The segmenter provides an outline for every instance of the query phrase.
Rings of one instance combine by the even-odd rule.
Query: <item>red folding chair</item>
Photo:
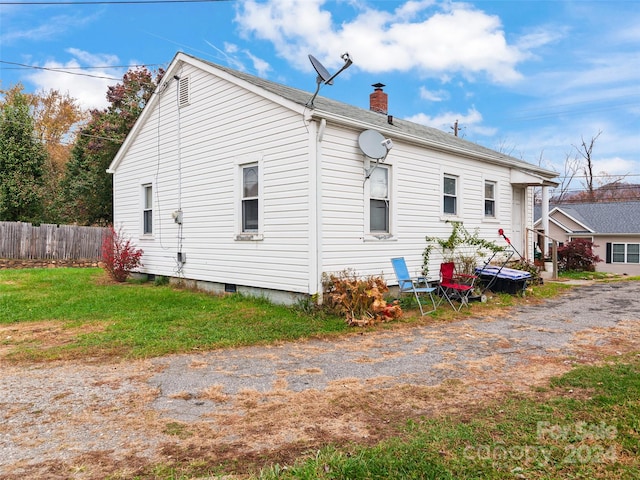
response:
[[[462,274],[456,273],[454,262],[441,263],[440,270],[440,292],[449,303],[455,311],[460,311],[463,305],[468,305],[469,301],[469,296],[474,289],[475,283],[478,277],[474,275]],[[460,301],[460,306],[456,308],[453,301]]]

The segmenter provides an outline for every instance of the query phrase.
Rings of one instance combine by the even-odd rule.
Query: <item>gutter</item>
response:
[[[324,111],[320,111],[316,109],[310,112],[310,116],[322,119],[330,120],[342,125],[351,127],[355,129],[362,129],[368,126],[373,126],[378,130],[396,138],[404,140],[415,145],[426,146],[438,151],[455,154],[472,159],[481,160],[497,165],[509,167],[545,177],[547,181],[558,176],[557,172],[535,167],[535,166],[514,158],[511,160],[507,157],[502,158],[495,156],[481,154],[465,148],[453,146],[439,142],[434,141],[388,128],[357,121],[350,118]]]

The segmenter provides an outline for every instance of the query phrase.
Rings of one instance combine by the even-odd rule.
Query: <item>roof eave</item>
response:
[[[391,127],[382,127],[376,124],[375,128],[382,134],[386,134],[395,138],[401,139],[414,144],[428,147],[434,150],[483,161],[502,166],[506,166],[529,175],[526,185],[534,185],[556,187],[560,184],[550,179],[558,176],[557,172],[535,167],[534,165],[516,163],[517,159],[510,159],[510,157],[503,157],[492,155],[486,155],[464,148],[440,142],[399,131]],[[336,122],[336,123],[358,129],[366,128],[372,126],[366,122],[339,115],[319,109],[315,109],[311,112],[311,116]]]

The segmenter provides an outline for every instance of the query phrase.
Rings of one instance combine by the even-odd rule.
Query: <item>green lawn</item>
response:
[[[68,332],[76,332],[66,344],[45,348],[38,344],[27,343],[12,354],[16,358],[26,358],[31,360],[85,356],[151,357],[172,353],[270,342],[343,332],[349,329],[343,319],[319,314],[306,314],[300,309],[276,305],[263,300],[235,295],[220,296],[150,283],[132,283],[114,284],[106,281],[104,271],[97,269],[83,269],[62,268],[54,269],[0,270],[0,325],[21,322],[53,322]]]
[[[109,281],[101,269],[56,268],[47,269],[0,270],[0,324],[44,322],[60,331],[64,341],[45,345],[42,340],[25,341],[14,347],[7,357],[15,359],[39,360],[86,357],[104,357],[137,358],[159,356],[166,354],[296,339],[310,336],[338,334],[353,330],[344,320],[316,310],[275,305],[265,300],[236,295],[216,295],[163,285],[130,282],[118,284]],[[402,305],[406,314],[401,322],[448,321],[459,316],[481,314],[492,309],[511,306],[523,299],[500,293],[485,305],[475,301],[470,308],[455,313],[445,304],[434,314],[421,318],[416,310],[415,300],[405,296]],[[528,292],[528,300],[553,296],[568,286],[550,282]]]

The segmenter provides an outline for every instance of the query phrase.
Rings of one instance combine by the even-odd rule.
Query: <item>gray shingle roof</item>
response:
[[[601,234],[640,234],[640,201],[625,201],[627,202],[587,203],[578,203],[550,205],[550,211],[557,207],[568,215],[590,228],[596,233]],[[537,219],[541,216],[540,210],[537,206],[535,214]]]
[[[513,157],[501,153],[437,129],[394,117],[392,126],[388,122],[387,115],[377,113],[317,95],[314,101],[314,112],[322,118],[323,112],[333,115],[337,115],[360,123],[369,128],[378,129],[416,137],[433,145],[451,149],[466,151],[473,155],[480,156],[487,160],[536,173],[548,179],[556,177],[557,173]],[[191,57],[201,62],[205,63],[256,86],[302,106],[306,106],[312,97],[312,93],[277,83],[194,57]]]

